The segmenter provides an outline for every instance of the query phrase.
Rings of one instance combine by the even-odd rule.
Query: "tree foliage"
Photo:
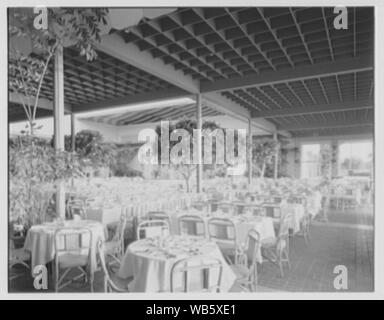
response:
[[[196,120],[190,119],[182,119],[177,122],[169,124],[169,137],[174,130],[183,129],[187,131],[191,138],[189,148],[190,146],[190,151],[189,158],[185,158],[178,164],[167,163],[166,165],[169,165],[177,170],[183,177],[185,181],[186,185],[187,192],[191,191],[190,190],[190,179],[193,173],[196,169],[196,164],[193,163],[193,154],[195,150],[194,142],[192,138],[194,129],[197,129],[197,124]],[[160,125],[156,128],[156,132],[158,137],[158,157],[160,165],[164,165],[161,161],[162,146],[161,143],[162,134]],[[221,129],[217,123],[210,121],[206,121],[202,123],[202,130],[213,131],[217,129]],[[218,148],[217,141],[213,138],[212,145],[213,163],[215,163],[216,148]],[[172,148],[180,142],[181,138],[177,141],[169,141],[169,151],[171,152]],[[203,159],[204,164],[204,139],[203,137],[202,149]],[[211,165],[206,165],[205,168],[214,166],[213,164]]]
[[[9,88],[18,98],[28,118],[30,134],[34,134],[34,124],[38,102],[45,77],[50,70],[50,63],[55,52],[66,45],[72,45],[79,50],[79,54],[88,60],[92,60],[96,58],[95,42],[100,41],[100,24],[107,24],[106,17],[109,9],[99,8],[47,8],[48,25],[46,29],[36,29],[34,25],[35,15],[32,8],[11,8],[9,12],[9,26],[8,31],[10,40],[9,51]],[[25,48],[20,50],[20,46]]]
[[[264,177],[268,165],[273,165],[273,160],[280,146],[280,142],[275,140],[269,139],[263,139],[259,140],[252,140],[252,156],[253,170],[257,173],[259,177]]]
[[[9,144],[9,173],[10,189],[9,193],[10,215],[10,221],[16,221],[28,227],[34,224],[43,222],[46,218],[48,206],[52,200],[52,196],[55,191],[54,183],[57,181],[66,180],[73,177],[81,176],[81,166],[75,155],[64,151],[55,151],[48,141],[31,136],[20,136],[11,140]]]

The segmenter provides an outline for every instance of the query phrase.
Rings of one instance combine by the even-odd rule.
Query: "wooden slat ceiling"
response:
[[[143,93],[173,88],[174,86],[158,78],[131,65],[123,63],[119,60],[109,56],[102,52],[98,51],[98,58],[92,62],[88,62],[82,57],[72,48],[66,48],[64,51],[64,84],[65,102],[74,106],[92,102],[104,101],[117,98]],[[42,88],[41,96],[50,100],[53,100],[53,74],[51,70],[47,75]]]
[[[203,84],[226,79],[234,79],[273,71],[290,70],[300,67],[361,57],[373,57],[373,8],[348,8],[348,30],[336,30],[333,26],[334,15],[333,8],[310,7],[312,8],[299,8],[184,8],[160,18],[142,22],[137,26],[120,33],[126,42],[136,44],[141,50],[150,52],[154,59],[159,59],[199,81]],[[248,109],[256,116],[270,110],[287,110],[291,108],[303,107],[303,115],[266,118],[281,129],[289,123],[291,128],[296,124],[304,125],[308,123],[341,118],[354,121],[370,119],[373,124],[373,118],[365,105],[361,110],[328,111],[317,115],[305,114],[305,107],[311,110],[311,106],[345,103],[364,100],[369,102],[368,107],[373,108],[373,70],[345,73],[294,81],[284,81],[272,84],[222,91],[221,94],[232,101]]]
[[[298,68],[316,66],[326,63],[337,63],[352,59],[367,58],[373,61],[374,8],[362,7],[348,8],[348,30],[335,30],[333,23],[335,16],[333,8],[311,7],[232,8],[181,8],[169,14],[150,20],[142,20],[138,25],[122,31],[111,30],[127,42],[136,46],[142,51],[150,53],[155,64],[159,60],[199,82],[202,88],[214,82],[277,72],[289,72]],[[302,79],[275,81],[271,84],[265,84],[220,90],[220,94],[236,104],[247,108],[253,117],[263,117],[276,125],[278,129],[290,128],[294,135],[312,134],[311,129],[300,130],[295,128],[306,128],[312,124],[328,124],[324,130],[330,133],[329,122],[336,127],[341,123],[349,121],[354,124],[361,120],[369,128],[373,120],[374,73],[370,69],[308,77]],[[85,62],[74,49],[68,48],[65,52],[64,60],[65,102],[73,106],[173,88],[174,86],[159,78],[101,52],[97,60],[92,62]],[[94,120],[122,125],[157,119],[165,115],[175,117],[182,116],[182,108],[170,107],[163,110],[144,111],[140,113],[123,113],[104,120],[97,116]],[[52,72],[43,85],[42,97],[52,100]],[[292,110],[296,110],[295,115],[287,115]],[[325,112],[314,112],[319,108]],[[212,110],[204,109],[209,114]]]
[[[372,52],[373,46],[373,10],[369,8],[350,9],[349,26],[347,30],[336,30],[332,27],[335,16],[332,8],[311,7],[313,8],[184,8],[159,18],[143,22],[133,28],[121,32],[126,42],[134,42],[142,51],[150,51],[154,58],[158,58],[198,80],[209,81],[279,70],[348,58]]]

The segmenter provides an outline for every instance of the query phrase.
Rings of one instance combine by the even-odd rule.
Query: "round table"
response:
[[[137,241],[129,245],[123,258],[118,274],[119,277],[126,278],[133,276],[133,281],[130,282],[129,289],[132,292],[169,292],[170,288],[170,283],[171,269],[175,262],[181,259],[198,255],[206,255],[210,257],[219,259],[222,263],[223,268],[220,292],[225,292],[229,290],[237,278],[223,257],[217,244],[206,239],[184,236],[169,236],[160,241],[153,238],[149,238]],[[163,241],[163,246],[158,244]]]
[[[33,272],[34,267],[38,265],[44,265],[54,260],[55,254],[54,236],[56,231],[61,228],[86,228],[90,230],[92,235],[91,256],[91,263],[90,268],[92,273],[96,270],[97,264],[96,260],[97,244],[98,239],[105,240],[106,233],[105,227],[100,222],[89,220],[81,220],[77,221],[73,220],[64,221],[64,225],[54,222],[37,225],[31,227],[28,232],[25,240],[24,249],[31,252],[31,271]]]

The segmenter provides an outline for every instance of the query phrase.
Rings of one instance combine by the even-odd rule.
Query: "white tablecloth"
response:
[[[35,266],[40,265],[44,265],[53,260],[55,256],[55,250],[54,237],[55,233],[60,227],[55,223],[48,223],[50,224],[36,225],[31,227],[28,232],[25,240],[24,249],[31,252],[31,259],[32,273]],[[97,243],[98,239],[105,240],[105,229],[103,225],[97,221],[83,220],[78,221],[65,221],[65,227],[76,228],[86,228],[91,230],[92,236],[91,259],[91,272],[93,273],[96,269],[97,264],[96,261]]]
[[[171,269],[174,263],[178,260],[196,254],[189,251],[190,249],[199,250],[198,254],[206,255],[210,257],[219,259],[222,263],[223,267],[221,286],[221,292],[225,292],[229,290],[236,279],[235,275],[224,259],[217,245],[213,242],[203,239],[192,238],[192,237],[171,236],[166,239],[173,244],[165,250],[159,249],[155,240],[149,238],[137,241],[131,244],[127,249],[118,273],[119,277],[124,278],[133,276],[133,281],[130,282],[129,289],[132,292],[168,292],[170,289],[170,283]]]

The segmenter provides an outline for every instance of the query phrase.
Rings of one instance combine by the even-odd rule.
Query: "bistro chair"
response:
[[[170,227],[168,222],[164,220],[154,220],[156,219],[150,220],[149,219],[143,221],[138,224],[137,230],[137,234],[138,240],[145,239],[143,238],[160,237],[165,236],[170,234]]]
[[[81,199],[72,198],[70,199],[69,199],[66,205],[66,210],[67,218],[69,219],[73,219],[75,214],[79,215],[82,219],[86,218],[85,209],[86,205],[85,201]]]
[[[132,279],[123,279],[117,276],[106,263],[105,256],[105,251],[104,242],[100,239],[97,244],[98,256],[101,267],[104,277],[104,292],[128,292],[128,282]]]
[[[300,237],[303,237],[306,245],[308,245],[309,241],[310,233],[310,227],[311,219],[310,215],[306,212],[306,213],[303,217],[300,222],[300,230],[296,235]]]
[[[87,218],[85,207],[83,206],[72,204],[71,203],[68,207],[69,213],[71,219],[74,219],[75,215],[78,215],[82,220],[86,220]]]
[[[220,218],[211,218],[208,222],[208,233],[209,239],[215,241],[218,245],[223,254],[226,259],[230,264],[237,263],[239,255],[241,252],[237,244],[237,238],[236,229],[234,223],[230,219]],[[234,257],[234,260],[233,260],[229,257]]]
[[[248,290],[252,292],[256,291],[257,283],[257,260],[260,249],[260,235],[256,230],[252,229],[248,233],[246,243],[240,256],[237,264],[231,265],[231,268],[236,275],[236,284],[242,288]]]
[[[125,214],[122,214],[115,230],[115,232],[111,240],[105,242],[103,246],[105,250],[104,254],[112,258],[112,264],[116,263],[120,264],[120,263],[125,251],[124,241],[125,231],[127,223],[127,218]]]
[[[277,237],[264,238],[261,242],[261,246],[263,255],[266,259],[275,264],[279,267],[280,271],[281,277],[284,277],[283,263],[287,263],[288,269],[290,269],[289,253],[289,231],[290,223],[292,220],[292,212],[287,212],[281,219],[280,225]]]
[[[266,215],[266,211],[264,207],[260,205],[256,204],[247,204],[244,208],[244,214],[249,214],[249,213],[253,215],[254,216],[264,216]]]
[[[205,201],[197,201],[192,204],[192,208],[193,208],[200,211],[209,211],[210,203]]]
[[[230,214],[234,214],[235,210],[235,206],[231,203],[227,202],[221,202],[219,203],[218,204],[218,210],[222,211],[223,213]]]
[[[10,245],[9,252],[9,269],[11,270],[14,266],[19,265],[23,265],[25,268],[30,269],[29,260],[30,262],[30,253],[24,250],[24,248],[20,248],[16,249],[15,246],[13,239],[9,239],[9,247]],[[11,281],[19,276],[17,275],[9,277]]]
[[[55,254],[54,265],[55,263],[55,291],[58,292],[58,291],[72,282],[82,277],[87,281],[87,277],[90,283],[91,291],[93,291],[93,275],[90,274],[90,269],[92,234],[90,230],[85,228],[61,228],[56,231],[54,236]],[[77,269],[81,273],[67,282],[63,283],[69,272],[74,269]],[[59,272],[63,270],[61,277]]]
[[[197,215],[183,215],[178,218],[178,219],[179,230],[180,234],[183,234],[205,238],[206,236],[206,232],[204,220],[199,216]]]
[[[219,292],[222,278],[222,270],[223,268],[222,263],[219,259],[206,256],[196,256],[179,260],[172,266],[170,278],[170,292]]]
[[[282,211],[280,206],[275,204],[268,204],[266,203],[261,206],[263,207],[265,211],[265,215],[274,219],[280,219],[282,215]]]
[[[162,211],[151,211],[147,213],[146,218],[150,220],[165,220],[169,225],[170,227],[171,223],[171,220],[169,216],[166,212]]]

